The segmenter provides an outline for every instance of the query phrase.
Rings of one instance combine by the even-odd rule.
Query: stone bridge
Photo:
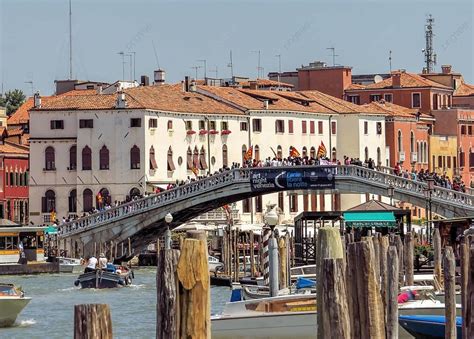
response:
[[[243,199],[280,191],[307,191],[347,193],[367,193],[385,196],[390,185],[394,187],[394,199],[402,200],[425,209],[427,199],[425,195],[427,188],[426,183],[403,178],[385,172],[372,170],[363,167],[348,165],[350,166],[315,166],[273,167],[234,169],[153,195],[89,216],[65,224],[59,227],[58,236],[64,243],[66,248],[84,248],[84,254],[92,253],[95,243],[125,242],[129,237],[133,248],[136,253],[163,233],[166,228],[165,215],[169,213],[173,214],[173,220],[169,227],[173,229],[203,213]],[[432,209],[434,213],[447,217],[474,216],[474,195],[463,193],[435,186],[432,192]]]

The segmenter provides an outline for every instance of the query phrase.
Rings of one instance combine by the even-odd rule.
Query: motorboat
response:
[[[71,258],[62,257],[58,257],[59,267],[60,274],[61,273],[79,273],[83,272],[84,268],[81,263],[81,259]]]
[[[126,267],[122,266],[114,266],[115,272],[108,264],[107,270],[97,269],[93,271],[86,272],[80,275],[75,282],[74,281],[75,286],[81,286],[81,288],[93,288],[98,289],[109,288],[113,288],[130,285],[132,284],[132,279],[134,278],[134,274],[132,270]]]
[[[32,299],[29,297],[25,297],[23,292],[12,284],[0,283],[0,327],[7,327],[12,326],[15,322],[17,317],[30,301]]]
[[[224,264],[217,259],[217,258],[212,256],[208,256],[208,260],[209,270],[210,272],[214,272],[223,271],[224,267]]]
[[[445,316],[439,315],[403,315],[399,317],[399,322],[400,326],[410,334],[416,338],[445,338],[445,322],[446,324]],[[462,339],[462,317],[456,317],[457,337],[458,339]]]
[[[293,285],[288,288],[282,289],[278,291],[278,295],[301,294],[307,294],[316,293],[316,281],[309,279],[299,277]],[[233,287],[236,289],[241,288],[241,300],[248,300],[265,298],[270,296],[269,288],[268,286],[252,285],[246,285],[241,283],[240,286]]]

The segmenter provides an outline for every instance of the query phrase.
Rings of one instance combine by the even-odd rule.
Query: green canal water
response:
[[[18,318],[15,327],[0,329],[0,338],[20,338],[24,339],[41,338],[73,338],[73,319],[74,305],[86,303],[104,303],[110,305],[113,324],[114,338],[155,338],[156,304],[156,269],[135,269],[135,278],[132,286],[115,289],[103,290],[79,289],[73,285],[76,275],[70,274],[19,276],[1,276],[0,281],[21,285],[27,296],[32,297],[31,301]],[[211,313],[216,314],[221,312],[225,303],[230,297],[230,289],[226,287],[211,287]]]

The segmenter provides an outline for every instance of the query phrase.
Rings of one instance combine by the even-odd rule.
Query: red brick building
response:
[[[322,65],[311,63],[310,66],[305,66],[301,68],[297,69],[298,73],[298,90],[302,91],[309,90],[316,90],[338,98],[343,100],[344,94],[344,90],[352,84],[352,72],[350,67],[342,66],[327,67],[323,63]]]
[[[24,224],[28,222],[28,199],[29,161],[29,148],[26,146],[18,145],[7,142],[0,145],[0,176],[1,180],[0,195],[0,218],[8,219],[18,223]]]

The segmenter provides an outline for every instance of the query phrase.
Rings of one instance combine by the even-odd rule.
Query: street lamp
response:
[[[169,226],[172,221],[173,221],[173,217],[171,213],[167,213],[165,217],[165,221],[167,226],[167,228],[165,232],[164,240],[165,244],[165,250],[170,250],[171,248],[171,232]]]
[[[278,283],[279,282],[278,275],[279,264],[278,263],[278,247],[277,242],[274,236],[274,229],[278,222],[278,216],[273,207],[266,215],[265,220],[266,222],[271,229],[271,236],[269,240],[269,245],[268,249],[269,253],[269,280],[270,296],[277,296],[279,288]]]
[[[391,183],[387,189],[388,195],[390,199],[390,205],[392,206],[393,199],[394,193],[395,188],[394,187]]]
[[[427,221],[428,231],[428,240],[431,244],[431,238],[432,218],[433,220],[432,211],[432,193],[434,189],[435,180],[432,178],[427,178],[426,180],[427,184],[427,188],[424,191],[428,202],[429,220]]]

